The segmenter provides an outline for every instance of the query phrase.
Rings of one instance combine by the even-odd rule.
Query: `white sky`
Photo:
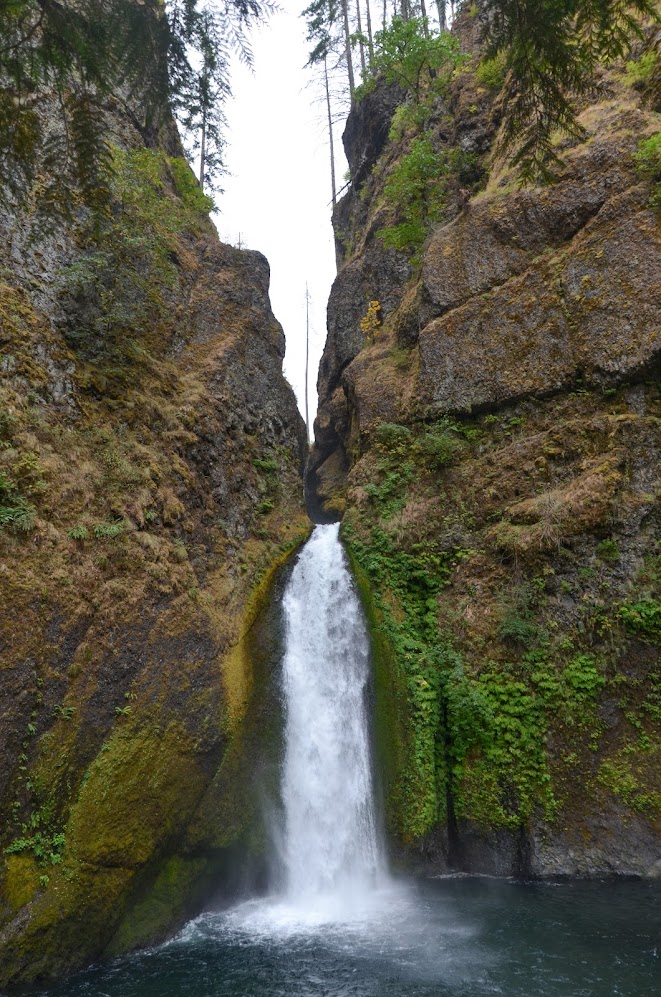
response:
[[[287,342],[285,373],[295,390],[300,410],[304,416],[305,325],[305,282],[310,290],[310,425],[314,419],[317,405],[316,386],[317,370],[326,335],[326,303],[336,271],[331,216],[331,182],[325,107],[315,99],[319,91],[308,85],[311,71],[304,69],[310,45],[305,41],[305,24],[300,15],[306,0],[279,0],[284,12],[273,17],[267,25],[250,35],[256,63],[254,75],[240,65],[233,66],[231,83],[234,96],[227,104],[228,142],[225,159],[231,175],[223,178],[224,194],[216,196],[219,213],[213,216],[223,241],[261,251],[268,258],[271,269],[270,297],[274,313],[283,326]],[[346,166],[340,140],[342,126],[335,127],[337,187],[341,187]]]

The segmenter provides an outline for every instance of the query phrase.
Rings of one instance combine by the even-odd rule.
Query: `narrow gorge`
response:
[[[284,369],[285,335],[270,306],[270,265],[260,252],[221,243],[204,185],[191,171],[169,97],[156,109],[127,77],[98,103],[108,137],[107,189],[100,212],[78,192],[63,213],[43,197],[53,179],[43,161],[23,202],[7,180],[0,208],[0,989],[35,985],[45,997],[313,995],[566,997],[570,992],[651,994],[658,965],[653,933],[661,869],[660,535],[661,393],[661,34],[658,17],[643,14],[626,50],[594,67],[594,86],[575,94],[577,128],[548,136],[555,174],[521,177],[505,140],[513,74],[487,47],[485,3],[461,3],[448,32],[431,30],[413,9],[371,40],[373,69],[352,92],[343,140],[350,171],[332,217],[338,272],[330,293],[312,446]],[[385,43],[414,37],[424,59],[413,83]],[[59,101],[49,92],[29,125],[50,139],[61,127]],[[155,35],[164,13],[148,4]],[[0,72],[0,138],[6,88]]]

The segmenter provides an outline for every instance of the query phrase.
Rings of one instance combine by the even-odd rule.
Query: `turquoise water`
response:
[[[355,902],[343,898],[341,915],[330,906],[302,910],[271,898],[248,901],[228,910],[206,913],[189,924],[175,939],[163,945],[90,970],[41,993],[46,997],[279,997],[473,997],[498,994],[508,997],[657,997],[661,992],[660,884],[635,882],[518,883],[481,877],[457,877],[393,884]]]

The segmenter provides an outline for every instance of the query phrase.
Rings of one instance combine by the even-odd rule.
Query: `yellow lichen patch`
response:
[[[278,570],[292,555],[309,534],[311,528],[309,525],[285,550],[278,553],[262,571],[247,600],[239,624],[237,641],[230,649],[221,662],[222,681],[227,703],[226,722],[228,730],[232,731],[244,716],[251,695],[253,676],[247,637],[268,595],[274,576]]]
[[[66,830],[68,854],[87,864],[137,868],[149,859],[157,843],[176,831],[199,796],[204,784],[204,775],[196,758],[190,736],[179,722],[173,721],[162,732],[157,726],[132,724],[117,727],[86,773]]]
[[[39,887],[40,871],[34,858],[28,854],[14,854],[6,857],[5,865],[4,891],[10,905],[16,910],[28,903],[33,897]]]

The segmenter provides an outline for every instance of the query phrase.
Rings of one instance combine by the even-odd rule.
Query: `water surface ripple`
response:
[[[362,997],[600,997],[657,997],[661,990],[659,935],[660,884],[637,882],[518,883],[481,877],[458,877],[389,885],[338,917],[331,905],[301,909],[275,897],[251,900],[224,911],[207,912],[190,923],[171,942],[88,971],[52,989],[41,991],[42,997]]]

